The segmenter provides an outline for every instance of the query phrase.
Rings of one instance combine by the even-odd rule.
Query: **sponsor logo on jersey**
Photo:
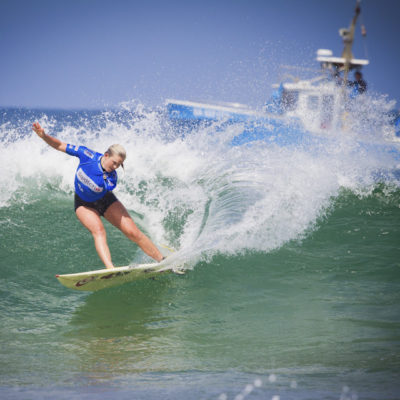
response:
[[[88,150],[86,149],[85,148],[84,153],[87,157],[92,158],[94,157],[94,154]]]
[[[94,192],[99,193],[103,191],[103,187],[98,186],[92,179],[88,177],[82,169],[78,169],[78,170],[76,175],[78,180],[93,191]]]

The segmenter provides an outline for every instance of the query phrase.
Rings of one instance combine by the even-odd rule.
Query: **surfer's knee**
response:
[[[103,225],[101,224],[94,226],[89,229],[93,236],[94,237],[105,237],[106,235],[106,231]]]
[[[136,243],[140,242],[143,239],[144,235],[136,226],[135,227],[131,227],[125,232],[126,236]]]

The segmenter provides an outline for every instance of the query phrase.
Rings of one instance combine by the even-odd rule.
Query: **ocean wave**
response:
[[[249,145],[231,146],[232,139],[242,131],[242,125],[217,123],[198,127],[182,134],[182,129],[177,132],[160,110],[149,110],[138,104],[127,104],[117,110],[92,112],[73,112],[49,111],[31,112],[14,110],[4,117],[0,130],[3,171],[5,177],[0,184],[0,207],[8,207],[13,202],[34,202],[43,195],[50,196],[49,201],[58,201],[51,194],[60,193],[69,197],[73,192],[73,179],[78,159],[55,151],[43,143],[29,128],[36,118],[49,134],[53,134],[68,143],[82,144],[101,152],[113,143],[122,143],[128,152],[124,171],[119,172],[120,180],[116,193],[126,207],[136,215],[154,240],[160,243],[165,242],[179,250],[180,256],[190,260],[197,260],[219,253],[236,254],[248,251],[269,252],[292,240],[304,237],[329,210],[334,201],[344,189],[361,196],[368,195],[383,182],[384,186],[398,188],[397,161],[386,154],[370,152],[347,137],[324,145],[323,151],[317,147],[282,147],[262,141]]]

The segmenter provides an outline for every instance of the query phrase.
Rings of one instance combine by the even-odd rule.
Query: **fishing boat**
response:
[[[362,69],[369,64],[369,59],[354,58],[352,51],[356,24],[361,11],[360,1],[357,0],[354,14],[349,28],[340,28],[339,33],[343,40],[344,48],[340,57],[335,57],[330,49],[319,49],[316,54],[316,60],[320,65],[320,74],[310,79],[300,79],[296,78],[273,85],[274,90],[272,95],[262,110],[254,110],[244,104],[236,103],[206,102],[170,99],[166,99],[166,108],[169,119],[174,123],[181,126],[193,126],[220,121],[228,123],[244,123],[243,133],[234,139],[234,144],[240,144],[255,140],[266,139],[285,144],[296,143],[304,140],[305,136],[329,137],[330,133],[345,130],[355,132],[362,130],[364,134],[370,125],[368,111],[364,111],[360,105],[365,82],[361,80],[361,85],[348,79],[350,72],[361,73]],[[390,132],[384,135],[395,141],[400,139],[400,123],[398,114],[392,112],[391,119]],[[364,117],[364,124],[360,124],[360,117]],[[365,29],[362,24],[362,34],[365,35]]]

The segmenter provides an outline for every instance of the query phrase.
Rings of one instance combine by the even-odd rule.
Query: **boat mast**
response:
[[[343,86],[345,87],[347,86],[348,78],[349,70],[350,72],[351,61],[353,58],[352,49],[354,38],[355,28],[358,17],[361,11],[360,2],[362,0],[357,0],[355,10],[355,14],[348,29],[343,28],[339,30],[339,35],[343,37],[344,47],[341,57],[345,59],[344,67]]]

